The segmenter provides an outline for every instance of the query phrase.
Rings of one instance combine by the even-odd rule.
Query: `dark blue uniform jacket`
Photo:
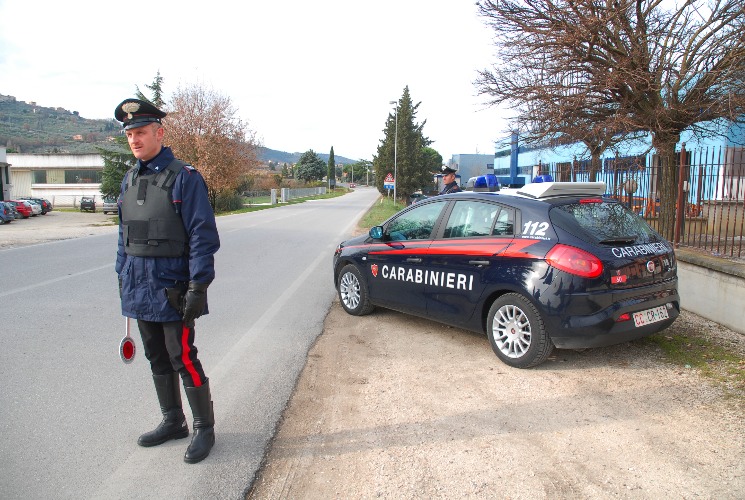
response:
[[[180,285],[185,286],[190,280],[207,285],[215,278],[214,263],[214,254],[218,251],[220,244],[213,210],[210,204],[204,179],[193,167],[187,166],[177,175],[172,192],[172,200],[180,201],[180,212],[189,240],[189,255],[180,257],[136,257],[125,254],[121,225],[120,223],[117,256],[115,270],[122,280],[122,314],[128,317],[157,322],[177,321],[181,319],[180,313],[168,303],[165,289]],[[166,168],[175,157],[170,148],[164,147],[158,155],[146,164],[137,161],[140,174],[154,173]],[[121,188],[122,194],[127,181],[126,175]],[[121,205],[119,215],[121,223]],[[206,307],[204,313],[209,313]]]

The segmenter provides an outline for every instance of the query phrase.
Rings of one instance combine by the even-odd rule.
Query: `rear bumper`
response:
[[[606,308],[593,314],[584,316],[570,316],[563,319],[560,324],[549,329],[549,334],[556,348],[567,348],[571,349],[601,347],[625,342],[641,338],[659,332],[670,326],[680,314],[680,298],[677,291],[677,287],[661,289],[653,286],[646,294],[639,296],[627,297],[610,305]],[[659,306],[666,306],[669,318],[665,320],[639,327],[635,326],[633,319],[633,313],[653,308]],[[625,320],[620,320],[625,313],[631,317]]]

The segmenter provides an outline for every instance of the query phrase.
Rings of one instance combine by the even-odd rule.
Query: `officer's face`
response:
[[[455,174],[453,173],[448,173],[443,176],[443,181],[447,184],[452,183],[455,178]]]
[[[162,145],[164,130],[159,124],[154,123],[149,125],[128,130],[126,132],[127,139],[132,152],[135,157],[140,160],[145,161],[152,159],[159,153]]]

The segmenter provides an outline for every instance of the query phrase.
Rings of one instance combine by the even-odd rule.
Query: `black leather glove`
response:
[[[190,327],[194,326],[194,320],[203,314],[207,301],[207,292],[208,284],[202,284],[192,281],[191,280],[183,300],[183,320],[186,326]]]

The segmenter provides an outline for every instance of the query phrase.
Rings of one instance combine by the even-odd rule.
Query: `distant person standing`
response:
[[[119,234],[116,264],[123,315],[137,320],[146,358],[149,362],[163,419],[155,429],[140,436],[137,444],[146,447],[159,445],[169,440],[187,438],[189,431],[182,407],[179,375],[192,411],[194,434],[183,458],[188,463],[197,463],[208,456],[215,442],[213,409],[208,378],[196,353],[194,319],[208,313],[207,288],[215,277],[214,256],[220,245],[215,219],[204,179],[193,167],[175,158],[171,148],[163,146],[164,130],[160,120],[167,114],[150,103],[136,99],[126,99],[115,108],[115,118],[122,123],[129,145],[138,162],[123,178],[119,200]]]
[[[457,170],[451,168],[446,165],[442,165],[442,177],[444,186],[441,192],[439,193],[440,195],[453,193],[463,191],[458,185],[456,181],[456,175]]]

